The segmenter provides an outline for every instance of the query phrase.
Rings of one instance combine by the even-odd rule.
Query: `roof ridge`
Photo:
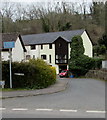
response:
[[[33,35],[39,35],[44,34],[57,33],[68,32],[72,31],[70,32],[77,31],[81,31],[79,30],[83,31],[81,30],[85,31],[85,27],[84,29],[80,29],[70,30],[63,31],[51,32],[40,33],[34,34],[29,34],[23,35],[21,36]]]

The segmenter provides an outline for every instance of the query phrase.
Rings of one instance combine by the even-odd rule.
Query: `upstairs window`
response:
[[[41,58],[45,60],[46,60],[46,55],[41,55]]]
[[[41,49],[43,49],[43,45],[41,45]]]
[[[31,45],[30,48],[31,46],[31,50],[32,50],[36,49],[36,45]]]
[[[49,49],[52,49],[52,44],[49,44]]]
[[[63,44],[59,43],[59,48],[63,46],[61,45]]]

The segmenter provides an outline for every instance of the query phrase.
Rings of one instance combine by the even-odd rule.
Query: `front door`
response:
[[[62,70],[66,70],[67,69],[67,65],[59,65],[59,74]]]

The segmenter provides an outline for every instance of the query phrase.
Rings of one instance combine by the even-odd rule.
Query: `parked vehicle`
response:
[[[68,70],[62,70],[60,74],[59,72],[59,77],[70,77],[70,76],[72,73]]]

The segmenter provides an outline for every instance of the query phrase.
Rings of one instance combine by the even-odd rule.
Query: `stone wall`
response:
[[[92,78],[96,78],[104,80],[107,80],[107,69],[103,69],[99,70],[91,70],[84,76]]]

